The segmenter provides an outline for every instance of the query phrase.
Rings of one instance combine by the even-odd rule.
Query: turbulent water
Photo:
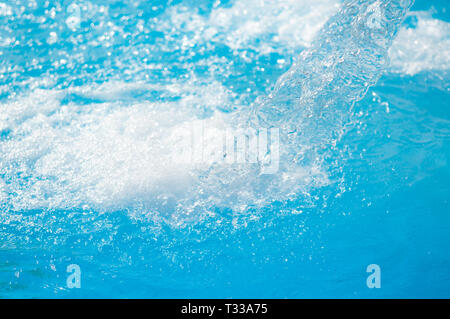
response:
[[[450,116],[449,109],[450,27],[446,1],[432,3],[406,0],[336,1],[331,0],[161,1],[16,1],[0,2],[0,264],[0,297],[448,297],[450,280],[448,247],[450,235],[449,199]],[[263,129],[271,132],[264,138],[271,142],[254,162],[230,162],[230,150],[219,142],[226,139],[224,132],[244,132],[248,146],[264,137]],[[366,266],[379,263],[384,275],[381,290],[366,287]],[[67,265],[78,264],[82,271],[82,288],[73,290],[66,286]],[[201,127],[203,159],[198,160],[188,151],[197,145],[193,137]],[[271,171],[264,171],[264,165],[277,163]]]

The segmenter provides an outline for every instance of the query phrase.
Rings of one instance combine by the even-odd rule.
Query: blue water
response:
[[[0,0],[0,298],[446,298],[450,297],[450,71],[450,9],[448,1],[405,1],[274,0],[118,1],[59,1]],[[215,129],[252,127],[280,128],[280,162],[277,172],[265,176],[253,165],[214,163],[185,166],[170,161],[183,146],[175,132],[185,132],[192,123]],[[372,264],[380,265],[381,288],[368,288],[366,267]],[[69,288],[67,267],[73,263],[81,267],[80,288]]]

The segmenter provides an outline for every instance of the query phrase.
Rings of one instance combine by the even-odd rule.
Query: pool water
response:
[[[450,298],[450,9],[448,1],[354,0],[248,0],[88,1],[0,0],[0,298]],[[250,127],[279,130],[279,164],[270,174],[263,174],[258,164],[214,162],[179,163],[187,142],[182,138],[199,125],[212,134]],[[367,266],[379,265],[381,287],[369,288]],[[69,264],[80,268],[79,288],[68,286]],[[204,137],[207,150],[217,151],[216,139]],[[274,160],[275,150],[270,147],[266,155]]]

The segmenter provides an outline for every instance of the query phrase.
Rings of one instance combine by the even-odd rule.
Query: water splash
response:
[[[235,214],[246,214],[276,201],[281,202],[302,198],[307,203],[311,189],[327,185],[329,181],[324,163],[328,149],[339,139],[354,103],[363,97],[368,88],[375,83],[386,65],[388,49],[411,2],[407,1],[347,1],[336,15],[329,20],[316,39],[286,74],[281,77],[269,98],[257,101],[250,115],[246,110],[229,115],[216,112],[206,117],[199,112],[198,102],[226,104],[234,99],[220,84],[214,83],[204,96],[188,85],[174,99],[156,103],[139,103],[123,104],[129,94],[118,89],[113,102],[111,87],[101,96],[102,85],[50,91],[35,90],[4,105],[0,125],[2,136],[0,144],[2,159],[0,164],[1,194],[0,200],[6,211],[54,210],[79,208],[97,211],[130,210],[132,215],[161,219],[178,226],[215,214],[216,209],[230,209]],[[281,151],[280,172],[269,176],[261,175],[257,167],[245,165],[229,166],[219,162],[198,167],[184,167],[172,162],[173,154],[184,148],[172,133],[200,117],[204,127],[279,127],[281,131]],[[138,85],[130,87],[132,94],[157,89]],[[213,101],[209,92],[223,92],[221,99]],[[79,104],[69,106],[63,102],[68,95]],[[109,83],[114,88],[121,86]]]
[[[326,145],[340,134],[354,103],[362,99],[369,87],[374,85],[386,68],[388,61],[388,50],[405,16],[413,1],[375,1],[347,1],[340,12],[329,20],[313,43],[278,81],[273,91],[268,98],[263,100],[262,105],[255,107],[257,125],[263,125],[283,127],[294,134],[289,134],[292,144]]]

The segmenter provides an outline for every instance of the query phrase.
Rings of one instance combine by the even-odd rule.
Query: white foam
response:
[[[220,42],[235,51],[253,49],[260,54],[267,54],[271,52],[277,52],[288,55],[296,55],[302,48],[309,47],[317,33],[331,16],[339,10],[342,1],[334,0],[290,0],[281,2],[273,0],[236,0],[231,7],[215,7],[209,15],[201,15],[182,5],[176,5],[168,9],[166,19],[162,19],[160,24],[154,27],[170,36],[178,32],[185,33],[181,47],[188,50],[198,42]],[[417,26],[413,28],[406,26],[402,27],[390,51],[390,71],[413,75],[421,71],[434,70],[446,70],[450,68],[450,24],[444,21],[432,18],[430,12],[421,12],[411,12],[409,16],[415,16],[418,20]]]
[[[87,208],[104,211],[125,209],[164,216],[172,214],[179,220],[179,216],[196,215],[206,212],[215,206],[224,206],[236,212],[244,212],[248,206],[261,206],[276,200],[282,200],[309,193],[309,188],[329,183],[327,176],[319,158],[306,165],[287,165],[275,176],[261,176],[258,168],[233,166],[217,163],[213,165],[181,165],[173,160],[185,147],[177,132],[185,130],[196,120],[212,130],[225,130],[234,120],[214,110],[228,106],[238,107],[240,102],[232,92],[212,77],[196,81],[194,76],[182,83],[174,81],[168,84],[147,83],[128,84],[112,80],[100,86],[90,84],[81,87],[62,90],[52,89],[39,89],[35,87],[54,87],[54,79],[45,86],[46,77],[34,81],[23,95],[12,98],[0,107],[0,132],[10,132],[7,138],[0,139],[0,176],[4,176],[0,203],[13,210]],[[338,10],[340,0],[289,0],[282,3],[274,0],[236,0],[230,7],[217,6],[207,15],[196,14],[193,8],[186,9],[183,4],[171,6],[164,15],[140,25],[139,33],[157,29],[165,34],[165,42],[156,44],[166,51],[175,50],[181,38],[181,49],[187,52],[199,41],[206,47],[222,44],[233,50],[253,49],[262,55],[273,51],[297,53],[299,48],[308,46],[315,35],[332,14]],[[159,91],[158,95],[177,97],[167,102],[145,102],[132,96],[137,92]],[[229,61],[212,56],[200,62],[209,66],[218,64],[223,74]],[[129,65],[117,64],[135,71],[145,68],[131,57]],[[139,44],[136,49],[141,48],[150,55],[154,48],[151,44]],[[152,64],[148,68],[164,69],[165,65]],[[214,141],[205,146],[207,150],[215,150]],[[63,64],[75,65],[70,55]],[[92,16],[100,8],[92,8]],[[59,36],[56,30],[50,38]],[[74,56],[83,58],[84,52]],[[75,95],[75,102],[67,103]],[[201,113],[208,109],[208,117]],[[120,60],[128,61],[126,56]]]
[[[254,48],[263,54],[279,50],[280,46],[284,49],[295,49],[309,46],[314,37],[324,24],[340,7],[340,1],[334,0],[288,0],[281,3],[277,0],[236,0],[231,7],[215,7],[208,16],[196,14],[182,5],[173,6],[168,11],[169,18],[166,23],[159,26],[160,30],[180,30],[194,33],[190,36],[186,36],[182,45],[187,48],[199,41],[210,41],[221,42],[234,50]]]
[[[100,211],[128,209],[138,213],[174,218],[176,222],[209,212],[214,206],[226,207],[236,212],[245,212],[248,207],[260,207],[277,200],[297,199],[301,194],[308,194],[311,188],[327,185],[329,180],[321,157],[313,158],[305,164],[283,163],[278,174],[263,177],[257,168],[225,165],[221,163],[196,166],[182,165],[172,159],[186,147],[177,133],[198,120],[211,129],[223,130],[235,122],[228,116],[214,111],[225,105],[235,105],[240,102],[225,86],[212,78],[200,81],[166,84],[129,84],[112,81],[99,86],[91,85],[63,90],[47,90],[33,89],[1,106],[0,131],[10,132],[8,138],[0,139],[0,175],[6,176],[0,189],[0,202],[12,210],[88,208]],[[209,42],[222,42],[234,50],[253,48],[262,54],[273,51],[294,51],[309,45],[319,29],[338,8],[339,1],[324,0],[316,1],[267,1],[237,1],[229,8],[217,7],[207,16],[196,14],[178,5],[168,10],[168,20],[161,19],[158,27],[169,37],[177,37],[179,32],[186,33],[181,46],[187,51],[198,41]],[[133,98],[133,91],[156,91],[178,98],[164,102],[145,102]],[[308,145],[286,145],[294,148],[298,156],[308,158]],[[65,98],[73,94],[85,99],[85,103],[64,103]],[[208,117],[201,113],[204,108],[210,111]],[[214,149],[215,145],[206,145],[207,149]]]
[[[34,90],[3,105],[0,117],[0,128],[11,132],[8,138],[0,141],[0,174],[7,176],[8,196],[2,195],[0,201],[13,210],[89,208],[100,211],[109,211],[138,208],[139,213],[171,219],[198,218],[215,206],[226,206],[239,212],[252,205],[259,206],[306,192],[310,187],[328,184],[327,177],[317,161],[306,167],[291,167],[271,177],[262,177],[258,169],[250,166],[231,166],[224,163],[192,165],[183,165],[173,160],[186,146],[178,133],[193,123],[200,121],[207,128],[225,130],[233,120],[225,115],[217,114],[199,120],[195,110],[199,104],[214,110],[216,104],[224,105],[234,98],[219,84],[213,83],[196,89],[188,85],[174,85],[167,88],[177,92],[181,98],[175,102],[148,103],[121,101],[123,96],[128,96],[127,92],[143,88],[144,84],[108,83],[98,87],[89,86],[69,90],[71,94],[106,100],[100,103],[61,104],[68,92],[55,90]],[[206,149],[214,149],[215,145],[206,145]],[[146,85],[148,90],[156,88]],[[222,95],[216,94],[222,90]]]
[[[423,71],[436,70],[446,70],[450,69],[450,23],[440,20],[432,18],[430,12],[412,12],[410,15],[417,18],[417,24],[415,28],[403,27],[400,31],[393,45],[390,50],[391,70],[397,72],[413,75]]]

